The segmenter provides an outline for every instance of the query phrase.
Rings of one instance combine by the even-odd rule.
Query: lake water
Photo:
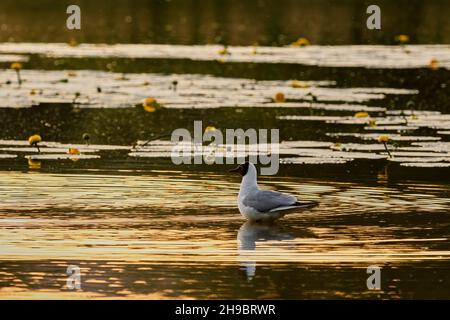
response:
[[[270,225],[245,223],[235,207],[239,180],[221,173],[170,171],[155,171],[142,174],[64,173],[2,172],[0,189],[1,267],[0,297],[5,298],[242,298],[448,298],[450,257],[448,208],[450,204],[449,185],[405,182],[392,186],[382,181],[374,183],[355,183],[299,178],[264,178],[260,183],[265,187],[291,192],[301,197],[320,200],[320,206],[309,211],[293,214],[276,224]],[[376,265],[382,268],[382,291],[369,291],[366,286],[366,267]],[[82,277],[82,291],[69,291],[66,286],[68,265],[80,265]]]

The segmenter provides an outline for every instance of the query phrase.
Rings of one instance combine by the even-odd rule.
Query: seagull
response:
[[[238,197],[238,207],[240,212],[247,220],[255,222],[266,221],[273,221],[281,218],[290,211],[311,208],[318,205],[318,202],[314,201],[298,201],[296,197],[292,195],[268,190],[259,190],[257,183],[257,171],[255,165],[249,162],[245,162],[229,172],[237,172],[243,177],[242,180]]]

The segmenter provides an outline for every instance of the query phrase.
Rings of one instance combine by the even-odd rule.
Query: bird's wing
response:
[[[249,194],[243,200],[243,204],[246,206],[251,207],[261,212],[267,212],[276,208],[287,206],[295,204],[297,200],[294,196],[274,191],[264,190]]]

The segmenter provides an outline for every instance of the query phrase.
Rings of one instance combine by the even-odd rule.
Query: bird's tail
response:
[[[298,207],[299,208],[311,208],[319,205],[319,202],[317,201],[312,200],[308,201],[299,201],[295,202],[294,206]]]
[[[291,205],[280,207],[270,210],[270,212],[283,212],[283,215],[287,213],[289,211],[293,211],[301,209],[307,209],[312,208],[320,204],[316,201],[298,201]]]

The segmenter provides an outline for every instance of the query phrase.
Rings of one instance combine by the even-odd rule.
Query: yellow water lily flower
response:
[[[78,42],[73,38],[71,39],[70,40],[68,44],[70,47],[76,47],[78,46]]]
[[[155,112],[158,105],[158,104],[155,98],[151,97],[147,97],[149,98],[144,99],[143,103],[143,107],[146,112],[151,112],[149,113]]]
[[[13,62],[10,67],[11,69],[16,71],[18,83],[20,87],[21,86],[22,80],[21,81],[20,71],[23,67],[23,65],[22,64],[18,62]]]
[[[210,132],[214,132],[218,130],[213,126],[207,126],[205,129],[205,133]]]
[[[437,59],[433,58],[433,60],[432,58],[429,64],[429,69],[434,70],[440,69],[439,68],[439,61]]]
[[[69,148],[68,153],[69,154],[73,155],[77,155],[81,154],[80,150],[76,148]]]
[[[359,112],[355,113],[354,117],[359,118],[365,118],[369,117],[369,114],[366,112]]]
[[[402,34],[395,36],[395,39],[398,43],[403,44],[408,43],[410,39],[408,35]]]
[[[30,136],[28,140],[29,144],[31,145],[35,145],[40,142],[42,141],[42,139],[40,135],[36,134],[31,136]]]
[[[23,66],[22,64],[18,62],[15,62],[11,64],[10,68],[16,71],[19,70],[20,70],[24,67]]]
[[[378,141],[381,143],[383,143],[385,149],[388,154],[389,158],[392,158],[392,156],[387,145],[387,144],[390,140],[390,137],[387,135],[381,135],[378,137]]]
[[[222,55],[229,55],[230,53],[228,50],[227,46],[225,46],[217,52],[219,53],[217,54]]]
[[[380,135],[378,138],[378,142],[382,143],[386,143],[390,141],[390,137],[387,135]]]
[[[310,41],[307,38],[301,37],[291,44],[292,47],[302,47],[310,45]]]
[[[310,86],[310,85],[304,82],[297,80],[292,80],[291,84],[292,88],[309,88]]]
[[[278,92],[278,94],[277,92],[273,98],[274,101],[278,103],[282,103],[286,101],[284,93],[280,92]]]

